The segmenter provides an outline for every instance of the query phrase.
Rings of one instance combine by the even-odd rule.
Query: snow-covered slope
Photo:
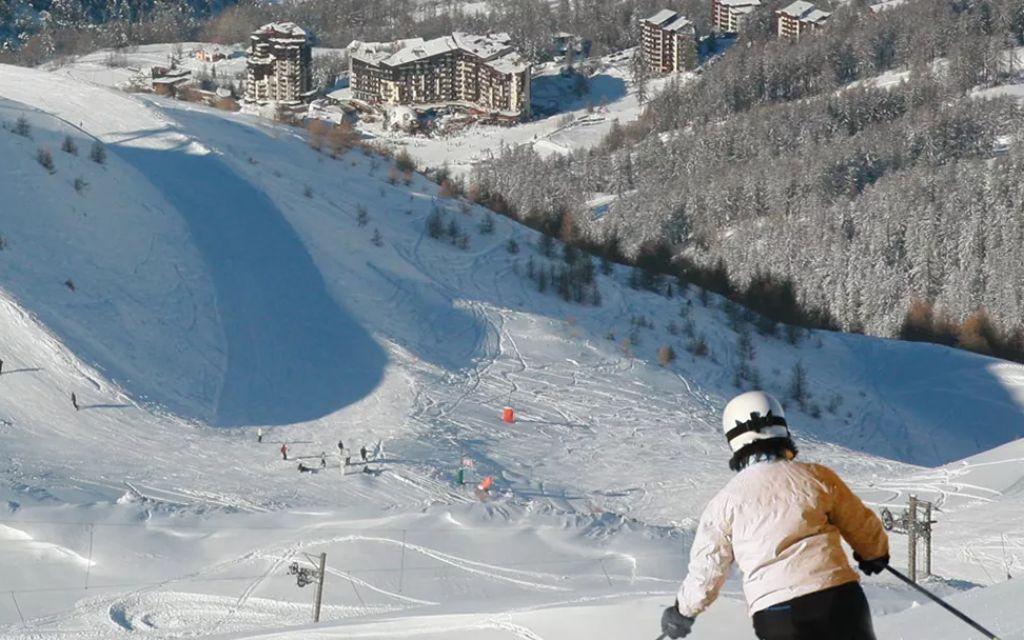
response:
[[[450,628],[473,637],[580,637],[538,608],[585,621],[592,637],[623,637],[602,621],[645,612],[644,633],[656,636],[657,601],[668,599],[683,569],[682,551],[703,504],[729,475],[717,414],[736,390],[737,336],[715,295],[706,306],[693,288],[671,298],[628,288],[625,269],[598,276],[603,305],[583,307],[537,291],[526,272],[561,262],[538,254],[536,234],[500,217],[492,234],[479,229],[488,212],[439,195],[423,178],[390,181],[387,160],[355,150],[335,160],[311,150],[297,131],[236,114],[122,93],[45,72],[0,66],[2,120],[30,119],[32,139],[0,130],[0,231],[8,245],[0,254],[0,449],[5,455],[0,491],[10,507],[0,519],[0,568],[16,598],[0,601],[3,635],[104,637],[133,632],[248,633],[302,622],[309,593],[296,591],[287,564],[326,550],[331,568],[325,619],[359,619],[359,629],[323,630],[344,637],[396,637],[389,623],[425,639]],[[811,398],[804,411],[789,406],[805,456],[837,466],[864,497],[878,504],[898,503],[910,492],[942,500],[935,566],[945,575],[987,583],[1024,566],[1020,497],[1019,438],[1023,434],[1024,368],[949,349],[816,332],[795,344],[754,333],[754,366],[764,387],[785,396],[797,361],[807,370]],[[380,473],[341,475],[335,444],[341,437],[350,448],[382,442],[389,462],[367,466]],[[461,456],[475,460],[472,476],[494,475],[497,499],[483,504],[452,480]],[[747,633],[735,582],[713,615],[735,638]],[[468,249],[425,233],[432,211],[468,237]],[[892,612],[912,602],[906,591],[887,583],[870,594]],[[978,538],[1007,540],[1008,554],[967,552]],[[107,144],[108,160],[101,167],[87,158],[93,136]],[[688,354],[686,330],[706,338],[708,357]],[[56,174],[34,160],[39,145],[53,150]],[[327,470],[297,474],[295,458],[317,467],[326,451]],[[79,140],[77,157],[58,151],[66,133]],[[658,348],[671,345],[679,358],[659,367]],[[407,616],[455,615],[437,627]],[[497,420],[506,403],[518,411],[514,426]],[[290,443],[292,460],[280,460],[281,442]],[[89,184],[79,194],[72,184],[79,175]],[[255,429],[274,425],[257,444]]]

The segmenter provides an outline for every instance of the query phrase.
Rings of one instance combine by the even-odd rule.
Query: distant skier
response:
[[[883,571],[889,561],[888,540],[878,517],[860,501],[832,470],[822,465],[796,462],[797,449],[791,437],[780,402],[766,393],[753,391],[735,397],[725,408],[722,424],[733,454],[728,466],[738,474],[710,501],[702,514],[691,549],[688,573],[679,591],[676,603],[662,613],[662,632],[671,640],[688,636],[697,616],[715,600],[735,560],[744,575],[744,591],[757,637],[763,640],[875,640],[870,611],[856,572],[850,567],[840,541],[844,538],[851,547],[861,570],[869,576]]]
[[[339,439],[337,446],[339,450],[339,452],[343,452],[344,450],[344,445],[343,440]]]
[[[76,411],[79,411],[79,407],[76,395],[73,391],[71,394],[71,401],[73,406]]]
[[[321,452],[320,459],[320,465],[321,469],[325,469],[327,465],[325,452]]]
[[[280,451],[282,455],[282,459],[284,460],[288,460],[288,447],[286,443],[283,443],[281,447],[280,446]]]
[[[361,458],[363,462],[367,462],[368,460],[368,451],[365,445],[363,445],[360,450],[360,452]]]
[[[262,428],[258,428],[257,433],[257,439],[258,443],[262,443],[263,436],[263,432]]]
[[[0,359],[0,375],[2,375],[3,369],[3,361],[4,360]]]

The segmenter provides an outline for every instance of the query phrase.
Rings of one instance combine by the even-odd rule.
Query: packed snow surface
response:
[[[598,272],[601,306],[572,305],[536,287],[526,273],[562,263],[541,253],[536,233],[494,215],[453,198],[419,176],[394,179],[386,159],[355,150],[334,159],[310,149],[300,131],[242,115],[118,91],[73,74],[0,66],[0,235],[0,461],[0,592],[0,636],[7,638],[107,638],[131,635],[291,638],[655,638],[660,614],[685,572],[685,555],[700,509],[729,476],[718,414],[736,387],[738,313],[691,287],[660,294],[630,289],[623,267]],[[820,332],[802,335],[796,344],[753,331],[753,365],[764,388],[786,398],[797,363],[806,370],[810,399],[786,406],[804,457],[831,465],[872,505],[900,510],[912,493],[936,503],[935,578],[925,583],[1007,638],[1024,638],[1019,585],[1005,578],[1024,571],[1024,367],[944,348]],[[893,579],[866,579],[881,638],[973,638],[969,630]],[[697,638],[752,638],[735,576],[719,602],[697,621]],[[310,627],[312,587],[297,588],[292,562],[308,568],[321,552],[328,554],[322,624]],[[426,233],[431,214],[445,220],[441,239]],[[466,487],[454,481],[462,459],[471,460]],[[472,486],[486,475],[496,480],[489,497]],[[671,345],[678,357],[661,367],[656,354]],[[706,357],[686,351],[698,336],[708,345]],[[41,147],[53,154],[53,172],[36,161]],[[89,159],[96,141],[106,145],[104,164]],[[903,565],[905,541],[893,535],[894,558]],[[505,405],[516,411],[514,424],[499,421]],[[30,126],[27,137],[13,131],[20,116]],[[353,462],[343,473],[340,438]],[[69,135],[78,153],[60,150]]]

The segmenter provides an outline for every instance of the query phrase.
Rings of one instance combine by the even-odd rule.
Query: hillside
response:
[[[469,181],[482,202],[496,203],[539,228],[558,230],[570,218],[576,242],[598,247],[619,259],[702,283],[771,314],[776,320],[874,335],[930,341],[1021,361],[1024,357],[1024,308],[1011,283],[1022,279],[1017,253],[1022,237],[1019,180],[1022,165],[1019,92],[1024,34],[1018,22],[989,20],[994,15],[1017,15],[1016,0],[962,3],[909,0],[877,15],[860,3],[840,3],[825,30],[796,42],[774,37],[765,11],[756,26],[693,79],[654,95],[636,121],[611,132],[592,150],[554,157],[523,147],[502,150],[492,162],[480,164]]]
[[[658,603],[669,598],[683,572],[683,554],[701,507],[729,474],[717,416],[725,401],[756,374],[764,387],[787,397],[797,362],[806,372],[808,398],[787,403],[805,457],[835,465],[872,504],[900,503],[909,491],[940,500],[949,531],[936,539],[936,567],[949,577],[986,585],[1022,568],[1018,464],[1024,387],[1023,367],[945,348],[823,332],[771,337],[750,330],[754,320],[693,286],[670,297],[632,289],[627,268],[595,269],[601,306],[567,303],[552,289],[541,292],[527,273],[565,265],[561,246],[549,258],[538,234],[474,205],[446,197],[419,175],[395,176],[387,159],[354,149],[336,160],[311,150],[299,131],[241,115],[116,91],[58,74],[0,66],[0,109],[8,126],[25,117],[31,138],[0,130],[0,153],[12,170],[1,173],[0,332],[0,447],[8,456],[0,484],[8,508],[0,519],[1,571],[17,597],[0,602],[4,637],[99,638],[132,633],[254,635],[305,623],[310,593],[296,590],[286,565],[325,550],[330,558],[325,620],[360,627],[324,627],[323,635],[391,637],[394,624],[423,639],[451,630],[485,637],[566,637],[566,620],[582,621],[593,637],[621,637],[608,622],[626,614],[654,638]],[[745,637],[735,582],[705,621],[722,637]],[[341,474],[335,450],[340,437],[350,449],[381,442],[387,460],[364,466],[375,473]],[[485,503],[452,479],[462,455],[476,461],[471,477],[495,476],[494,497]],[[914,596],[883,579],[868,591],[882,613],[910,607]],[[326,470],[297,474],[295,458],[318,467],[321,450],[327,453]],[[51,148],[55,174],[38,165],[38,147]],[[106,146],[105,164],[88,158],[95,138]],[[518,412],[515,425],[498,421],[506,403]],[[66,134],[77,142],[78,156],[59,151]],[[669,345],[678,357],[659,366],[659,350]],[[276,448],[289,442],[294,459],[283,462]],[[686,350],[702,337],[707,355]],[[428,231],[439,220],[445,233],[434,239]],[[1004,540],[1009,556],[988,548]],[[1017,619],[993,620],[1011,630]]]

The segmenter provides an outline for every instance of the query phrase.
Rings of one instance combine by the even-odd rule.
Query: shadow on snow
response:
[[[218,313],[227,344],[227,363],[213,422],[220,426],[288,424],[320,418],[367,396],[380,382],[387,359],[384,349],[328,294],[322,276],[304,246],[273,202],[214,156],[116,146],[113,151],[147,177],[184,219],[215,287]]]

